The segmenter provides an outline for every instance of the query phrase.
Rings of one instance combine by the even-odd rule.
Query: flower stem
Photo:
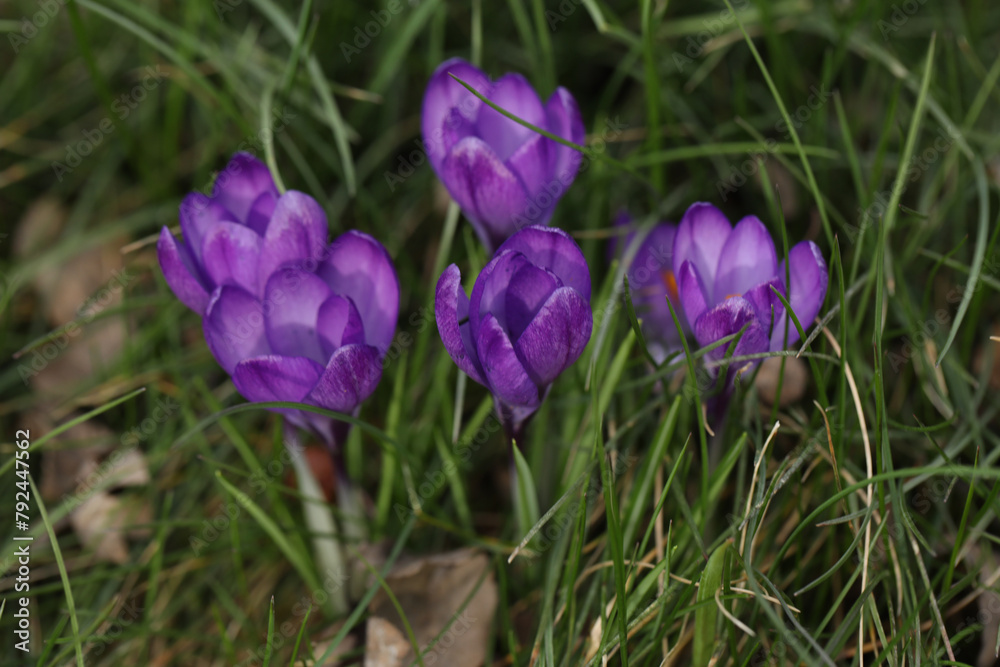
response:
[[[303,496],[303,507],[305,519],[311,533],[317,568],[329,599],[332,613],[337,617],[346,615],[348,608],[347,588],[341,584],[349,578],[338,539],[338,529],[330,508],[305,456],[295,426],[285,421],[285,443],[289,448],[300,491]]]

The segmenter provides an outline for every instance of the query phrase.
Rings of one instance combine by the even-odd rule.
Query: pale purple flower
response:
[[[756,216],[746,216],[733,227],[721,211],[708,203],[695,203],[684,214],[674,238],[672,264],[685,317],[699,345],[703,347],[748,327],[734,350],[734,357],[779,350],[799,340],[799,335],[772,287],[786,297],[804,330],[808,329],[818,313],[825,298],[828,280],[826,263],[817,245],[811,241],[802,241],[790,249],[788,261],[790,283],[786,285],[786,261],[778,262],[773,240],[762,222]],[[708,354],[714,359],[721,359],[727,350],[725,345]]]
[[[577,144],[584,142],[584,126],[575,100],[565,88],[558,88],[544,105],[526,79],[518,73],[508,73],[493,83],[482,70],[460,59],[443,62],[432,75],[424,96],[422,112],[422,132],[429,160],[440,179],[471,222],[484,245],[491,251],[519,229],[531,224],[547,224],[558,201],[574,180],[582,157],[579,152],[545,137],[504,116],[484,103],[453,78],[453,74],[502,108],[533,125]]]
[[[478,276],[469,298],[462,288],[460,271],[455,264],[448,267],[437,282],[435,314],[440,335],[449,354],[462,371],[492,392],[500,415],[509,436],[517,438],[527,419],[537,410],[554,380],[580,356],[590,338],[593,322],[590,304],[591,286],[589,268],[577,244],[563,230],[533,225],[520,231],[505,242]]]

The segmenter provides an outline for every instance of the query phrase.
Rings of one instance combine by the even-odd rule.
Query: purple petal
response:
[[[295,269],[286,269],[277,272],[270,277],[265,290],[266,334],[270,347],[276,354],[293,357],[305,357],[323,365],[329,357],[322,348],[317,330],[320,307],[333,295],[327,284],[315,274]]]
[[[265,164],[248,153],[240,152],[235,154],[225,168],[218,174],[213,189],[213,198],[236,216],[236,220],[246,223],[253,204],[262,194],[269,193],[277,198],[278,192],[269,170]]]
[[[774,244],[770,235],[763,223],[756,216],[749,216],[742,219],[728,236],[719,258],[714,290],[714,300],[721,301],[731,295],[742,295],[749,289],[776,276],[777,260]]]
[[[382,368],[379,349],[369,345],[348,345],[340,348],[332,355],[321,377],[308,397],[308,402],[327,409],[349,414],[373,392],[381,378]]]
[[[356,307],[363,323],[366,343],[376,347],[384,353],[391,344],[395,332],[399,307],[399,282],[391,259],[383,245],[367,234],[352,230],[341,235],[331,244],[317,272],[327,283],[335,294],[348,297]]]
[[[679,225],[673,248],[673,263],[675,274],[680,274],[680,269],[685,261],[691,261],[696,269],[704,285],[708,306],[714,305],[721,299],[715,295],[714,287],[719,259],[724,245],[731,231],[731,225],[722,212],[710,204],[704,203],[694,203],[685,213]]]
[[[679,334],[671,316],[667,302],[669,298],[684,327],[678,281],[673,272],[671,259],[676,226],[669,223],[659,223],[650,230],[634,256],[628,272],[631,297],[637,316],[643,320],[642,327],[647,340],[649,350],[658,361],[664,358],[668,348],[672,349],[679,344]]]
[[[526,215],[529,204],[525,187],[483,140],[476,137],[467,137],[458,142],[443,162],[439,170],[439,176],[451,195],[473,223],[482,242],[491,250],[514,232],[518,221]]]
[[[473,340],[478,340],[481,323],[487,314],[492,314],[502,328],[507,326],[505,295],[511,279],[516,272],[529,263],[527,259],[519,253],[511,251],[503,251],[497,253],[480,273],[473,287],[469,304],[470,333]]]
[[[323,353],[324,363],[340,346],[365,343],[364,326],[358,310],[349,298],[337,295],[333,295],[320,306],[317,322],[317,330]]]
[[[240,222],[234,215],[218,202],[198,192],[191,192],[183,199],[179,209],[180,224],[184,240],[192,252],[194,257],[201,261],[201,253],[204,243],[204,238],[215,225],[223,221]]]
[[[659,294],[670,287],[671,280],[674,280],[671,297],[677,299],[677,287],[673,272],[672,254],[674,238],[676,234],[676,226],[668,223],[659,223],[653,227],[643,240],[635,254],[629,267],[628,275],[630,286],[637,291],[655,285]]]
[[[492,393],[504,403],[511,406],[536,407],[540,404],[539,390],[529,376],[514,350],[509,338],[492,315],[488,314],[483,321],[477,341],[477,350],[484,374]]]
[[[219,222],[209,230],[204,239],[202,254],[205,271],[216,286],[227,285],[237,285],[253,294],[257,294],[257,265],[262,239],[257,233],[245,226],[232,222]]]
[[[173,237],[168,228],[164,227],[161,232],[157,245],[157,251],[160,265],[167,283],[180,301],[203,317],[210,299],[208,292],[199,277],[197,266],[186,244],[178,241]]]
[[[828,272],[826,263],[818,246],[813,241],[804,241],[795,245],[789,252],[789,268],[791,283],[788,295],[789,303],[804,330],[808,330],[818,314],[826,295],[828,283]],[[770,346],[771,350],[781,350],[783,346],[787,313],[776,321],[771,337]],[[800,338],[793,322],[788,325],[788,345],[795,342]],[[777,270],[778,278],[783,281],[785,276],[785,262],[783,261]]]
[[[435,316],[440,336],[449,355],[460,369],[479,384],[487,385],[479,366],[477,350],[472,338],[469,320],[469,300],[462,288],[460,269],[453,263],[441,275],[437,285],[435,299]]]
[[[582,146],[585,140],[585,127],[579,109],[573,96],[564,87],[560,87],[550,96],[545,108],[548,124],[548,130],[554,134]],[[550,174],[567,188],[575,178],[583,155],[578,151],[550,140],[546,139],[550,144]]]
[[[533,203],[539,210],[535,217],[540,217],[542,212],[550,210],[554,205],[557,198],[550,194],[542,195],[546,187],[551,185],[549,167],[549,148],[548,143],[554,143],[540,135],[536,134],[523,144],[505,161],[506,165],[520,180]],[[554,191],[559,196],[562,192],[562,185]]]
[[[275,355],[267,355],[244,360],[237,365],[233,374],[234,383],[241,394],[251,402],[269,402],[274,401],[303,402],[323,374],[323,366],[310,359]]]
[[[704,347],[727,336],[738,333],[744,326],[749,325],[737,344],[732,356],[737,357],[766,351],[768,347],[767,334],[759,324],[752,303],[741,297],[733,297],[705,312],[695,323],[695,336],[700,346]],[[710,359],[719,360],[725,357],[730,343],[716,348],[707,354]]]
[[[216,289],[208,306],[203,321],[203,329],[207,344],[218,363],[231,375],[238,363],[250,358],[269,354],[270,350],[265,333],[265,327],[262,304],[252,295],[237,286],[223,286]]]
[[[453,74],[481,93],[488,94],[491,85],[487,75],[469,63],[460,59],[451,59],[441,64],[431,77],[424,95],[421,116],[422,133],[428,157],[435,171],[440,173],[441,164],[456,142],[473,131],[473,123],[483,103],[450,75]]]
[[[680,303],[689,326],[693,329],[696,322],[708,307],[708,299],[705,285],[693,263],[689,259],[681,265],[677,280]]]
[[[557,277],[544,269],[536,267],[525,260],[523,265],[511,276],[504,294],[504,310],[506,317],[506,328],[511,338],[517,340],[532,321],[549,298],[561,285]]]
[[[258,279],[262,291],[273,273],[284,265],[307,271],[314,271],[325,251],[328,228],[325,214],[317,202],[305,193],[289,191],[279,198],[266,231],[258,265]]]
[[[520,252],[533,264],[551,271],[567,286],[574,288],[589,302],[591,293],[590,271],[582,252],[574,240],[565,232],[560,229],[539,226],[535,225],[522,229],[506,241],[497,251],[508,250]]]
[[[567,368],[577,360],[589,341],[593,324],[593,320],[589,305],[576,290],[566,287],[554,291],[514,345],[519,358],[535,384],[543,387],[551,383]]]
[[[743,296],[753,305],[758,320],[762,328],[770,334],[773,322],[784,314],[784,307],[781,301],[771,288],[776,288],[780,294],[785,295],[783,280],[779,278],[773,278],[747,290]]]
[[[246,221],[246,226],[253,230],[259,235],[263,237],[272,216],[277,203],[277,194],[270,192],[265,192],[258,197],[253,203],[248,214]]]
[[[531,124],[544,129],[547,122],[545,110],[535,91],[525,78],[517,73],[508,73],[497,81],[487,95],[491,102],[515,116]],[[535,132],[514,121],[483,103],[480,108],[476,121],[477,134],[491,147],[501,160],[505,160],[510,156],[533,135],[538,136]]]

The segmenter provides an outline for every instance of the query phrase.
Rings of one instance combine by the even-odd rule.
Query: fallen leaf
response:
[[[93,549],[96,557],[101,560],[106,560],[123,565],[128,559],[128,548],[125,536],[121,529],[125,512],[120,499],[105,492],[97,492],[89,495],[71,515],[71,523],[85,548]]]
[[[464,549],[400,562],[386,577],[386,584],[396,598],[410,624],[418,645],[424,653],[424,664],[457,665],[475,667],[483,664],[498,597],[496,582],[487,555],[474,549]],[[386,667],[412,663],[416,657],[407,636],[402,619],[384,589],[379,589],[369,608],[372,614],[368,621],[367,630],[369,638],[365,660],[366,667]],[[382,638],[386,644],[372,645],[372,635]]]
[[[406,656],[412,656],[411,645],[404,635],[392,622],[376,616],[368,618],[366,629],[367,638],[364,663],[365,667],[403,667]]]

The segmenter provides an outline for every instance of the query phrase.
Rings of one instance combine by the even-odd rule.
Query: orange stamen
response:
[[[674,273],[669,270],[661,271],[661,279],[668,292],[668,297],[675,303],[679,303],[679,294],[678,287]]]

